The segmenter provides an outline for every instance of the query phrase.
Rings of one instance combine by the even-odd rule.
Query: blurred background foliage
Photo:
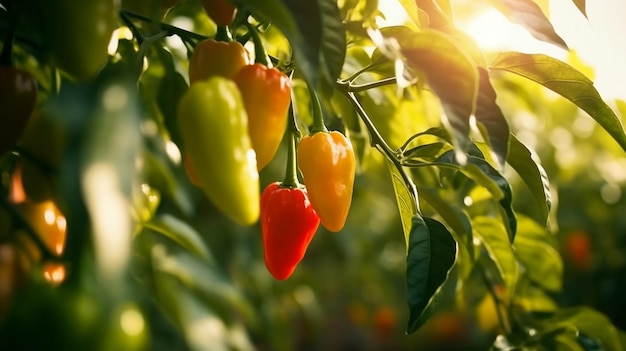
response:
[[[20,242],[18,252],[1,236],[0,261],[3,265],[0,313],[0,349],[14,349],[81,349],[96,342],[104,350],[366,350],[482,350],[490,348],[501,327],[496,305],[483,284],[447,284],[436,314],[416,334],[404,335],[407,320],[405,246],[395,197],[384,158],[369,146],[367,133],[350,133],[359,161],[351,212],[343,232],[333,234],[320,227],[300,265],[288,280],[277,283],[265,269],[259,225],[243,228],[221,215],[188,181],[166,127],[175,112],[172,101],[186,89],[187,51],[178,36],[169,37],[147,53],[136,100],[129,85],[106,86],[108,79],[132,60],[138,49],[128,28],[119,29],[116,53],[95,84],[81,87],[63,79],[63,92],[51,98],[55,76],[26,43],[16,45],[15,63],[36,75],[40,89],[38,110],[47,111],[51,127],[41,127],[34,138],[47,152],[46,141],[63,142],[58,176],[41,175],[37,168],[28,170],[30,158],[15,153],[0,160],[3,196],[10,197],[23,186],[30,203],[56,203],[57,216],[67,215],[67,247],[63,260],[34,248],[41,260],[28,256],[15,259],[31,244]],[[550,244],[561,255],[563,284],[552,295],[528,297],[527,302],[539,310],[586,305],[605,313],[618,328],[626,329],[626,256],[626,199],[624,195],[626,160],[621,149],[591,118],[572,104],[534,83],[504,73],[493,81],[501,107],[514,135],[537,154],[549,176],[553,202],[549,224]],[[94,232],[83,216],[95,210],[106,212],[118,204],[115,197],[97,192],[82,198],[79,177],[88,177],[89,167],[80,164],[86,156],[86,165],[102,162],[116,166],[118,179],[134,179],[120,186],[129,226],[132,242],[130,258],[121,275],[110,278],[102,267],[120,248],[110,243],[104,248],[90,249]],[[398,99],[395,87],[381,87],[361,95],[361,101],[385,139],[395,148],[415,133],[439,124],[441,110],[436,97],[427,91],[409,88],[405,99]],[[217,29],[195,0],[181,2],[167,12],[162,21],[208,37]],[[111,111],[96,107],[110,93],[129,97],[127,106],[117,106],[133,117],[83,136],[86,113],[95,120]],[[516,174],[508,168],[504,171],[512,187],[520,226],[533,226],[531,219],[541,217],[535,201]],[[379,14],[376,1],[340,1],[345,19],[373,24]],[[369,55],[359,44],[358,36],[348,37],[350,45],[343,76],[348,76],[369,62]],[[359,122],[339,96],[332,99],[336,114],[326,121],[331,129],[343,129],[342,120],[357,131]],[[273,161],[261,174],[261,188],[283,177],[287,151],[284,144]],[[269,53],[281,61],[290,56],[287,42],[272,26],[264,35]],[[303,82],[294,81],[302,124],[310,124],[306,90],[298,91]],[[14,232],[21,224],[4,211],[0,211],[0,231],[11,232],[10,238],[25,237]],[[573,56],[567,61],[585,73],[593,74]],[[36,179],[16,181],[16,168]],[[105,187],[111,179],[95,179],[88,185]],[[49,216],[46,212],[21,214],[28,219]],[[626,103],[614,101],[623,121]],[[6,273],[16,265],[27,274]],[[467,211],[481,199],[475,192]],[[41,136],[57,128],[62,136]],[[120,134],[129,137],[119,150]],[[132,152],[121,159],[117,151]],[[67,275],[70,280],[55,288]],[[477,273],[453,271],[453,275]],[[365,77],[381,77],[370,72]]]

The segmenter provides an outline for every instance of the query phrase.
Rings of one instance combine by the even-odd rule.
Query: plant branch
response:
[[[201,40],[208,39],[208,37],[170,25],[139,14],[130,11],[122,10],[121,13],[133,18],[159,26],[163,30],[168,31],[168,35],[176,35],[197,40]]]
[[[360,92],[371,89],[388,85],[395,84],[396,84],[396,78],[394,77],[389,77],[377,81],[363,84],[356,85],[350,84],[347,85],[348,89],[348,91],[353,92]]]
[[[416,207],[415,208],[419,214],[419,205],[417,187],[411,178],[410,178],[400,162],[397,153],[391,149],[391,148],[380,134],[372,121],[358,100],[354,92],[349,91],[350,82],[336,82],[339,89],[348,99],[365,125],[370,136],[370,144],[378,150],[391,162],[397,170],[406,186],[407,187]]]
[[[512,334],[512,327],[509,320],[502,310],[502,306],[506,307],[505,303],[500,297],[498,293],[495,289],[489,276],[482,264],[479,264],[478,267],[479,272],[484,281],[491,296],[494,300],[496,304],[496,310],[498,317],[499,322],[502,329],[507,336]]]

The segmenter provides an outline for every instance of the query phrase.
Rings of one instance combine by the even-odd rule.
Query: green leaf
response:
[[[287,38],[293,48],[295,59],[298,65],[298,69],[312,86],[317,87],[319,83],[320,54],[322,46],[322,23],[320,7],[318,1],[280,0],[237,0],[253,11],[253,14],[277,26]]]
[[[602,350],[623,351],[624,347],[621,336],[618,329],[611,323],[610,319],[603,314],[587,307],[575,307],[560,310],[550,317],[541,321],[542,328],[548,330],[552,329],[573,327],[598,343]]]
[[[198,232],[192,227],[183,221],[172,215],[168,214],[162,214],[153,218],[152,220],[145,224],[145,227],[166,236],[183,247],[190,252],[207,261],[213,261],[211,254]]]
[[[551,197],[548,177],[545,170],[538,161],[534,158],[532,152],[514,136],[511,134],[509,146],[509,153],[507,157],[507,162],[518,174],[530,190],[532,195],[535,199],[541,211],[542,217],[542,223],[546,223],[548,218],[551,205]]]
[[[538,5],[531,0],[491,0],[490,2],[512,22],[519,24],[526,28],[530,34],[539,40],[554,44],[568,50],[567,45],[559,35],[555,31],[549,20]]]
[[[533,221],[526,217],[520,217],[516,239],[514,245],[516,255],[520,263],[525,269],[526,274],[530,280],[538,286],[546,290],[554,292],[558,292],[562,289],[563,267],[563,262],[559,253],[547,240],[548,233],[546,229],[538,225]]]
[[[445,32],[449,29],[454,27],[452,20],[450,11],[445,10],[450,10],[450,6],[447,0],[414,0],[418,8],[424,12],[427,16],[428,20],[427,26],[434,29],[440,30]]]
[[[439,142],[427,144],[417,146],[407,150],[402,154],[402,163],[411,159],[430,159],[437,156],[444,148],[446,144]]]
[[[417,194],[416,189],[411,180],[401,173],[391,161],[387,160],[387,164],[390,174],[399,211],[406,243],[407,252],[409,248],[409,242],[412,224],[412,219],[418,212]],[[410,181],[410,186],[406,184]]]
[[[383,36],[395,38],[400,46],[402,54],[405,58],[408,66],[423,72],[430,87],[440,99],[445,112],[444,125],[453,131],[454,145],[465,152],[470,145],[469,134],[470,128],[469,121],[471,116],[474,112],[479,80],[477,68],[470,57],[463,51],[450,39],[440,32],[432,30],[425,30],[418,32],[412,31],[405,27],[389,27],[381,29]]]
[[[178,103],[180,99],[187,90],[188,86],[183,76],[175,70],[171,55],[170,53],[163,49],[161,55],[162,59],[169,59],[168,63],[164,63],[166,71],[164,76],[160,81],[158,89],[156,102],[163,116],[164,124],[168,131],[172,141],[181,147],[182,141],[178,130],[177,113]]]
[[[242,294],[240,290],[217,271],[211,267],[207,266],[206,262],[184,252],[178,253],[169,253],[160,260],[153,266],[158,273],[169,275],[177,279],[180,284],[200,298],[204,303],[214,311],[219,314],[222,319],[231,322],[236,318],[242,317],[251,325],[257,325],[258,322],[255,310]],[[232,312],[237,312],[236,316]]]
[[[346,55],[346,38],[344,25],[343,25],[340,11],[335,0],[319,0],[322,18],[322,43],[320,64],[322,80],[320,84],[322,95],[328,104],[332,94],[337,79],[338,79],[342,71]]]
[[[190,350],[196,351],[207,350],[228,350],[227,329],[223,321],[197,297],[193,295],[190,291],[186,289],[172,276],[163,274],[155,274],[155,281],[156,290],[159,301],[159,304],[167,313],[181,331]],[[207,332],[210,327],[211,333]]]
[[[517,223],[514,211],[512,205],[512,191],[509,183],[504,176],[500,173],[483,158],[472,155],[467,155],[467,162],[465,166],[461,166],[455,157],[454,150],[443,153],[432,165],[443,165],[457,167],[461,172],[479,185],[485,187],[500,204],[501,214],[506,223],[506,229],[509,236],[510,242],[513,242],[517,228]]]
[[[581,13],[586,17],[587,17],[586,8],[586,1],[584,0],[573,0],[574,3]]]
[[[491,84],[488,72],[485,68],[478,67],[479,77],[479,88],[476,106],[475,116],[481,131],[484,129],[483,135],[492,149],[495,159],[502,170],[508,153],[509,135],[509,126],[500,108],[496,102],[496,93]]]
[[[420,11],[415,0],[399,0],[399,2],[403,7],[405,9],[406,13],[411,20],[419,27],[421,27],[419,12]]]
[[[456,260],[457,245],[449,231],[440,223],[435,220],[417,215],[412,218],[412,225],[409,242],[409,251],[407,257],[407,297],[410,313],[407,329],[407,333],[412,333],[421,327],[432,314],[443,286],[447,279],[448,275]]]
[[[502,222],[496,218],[481,216],[473,219],[472,223],[474,236],[479,238],[482,244],[485,248],[491,260],[495,265],[499,273],[501,279],[504,283],[510,296],[515,292],[519,275],[519,267],[512,247],[508,239],[507,231]]]
[[[615,113],[602,99],[591,80],[571,66],[559,60],[543,54],[527,54],[508,52],[497,56],[491,65],[491,69],[507,71],[514,73],[536,82],[550,89],[566,98],[581,108],[593,118],[618,142],[622,149],[626,150],[626,135],[619,119]]]
[[[471,223],[467,215],[459,206],[455,206],[449,201],[447,201],[438,195],[437,192],[431,189],[423,188],[419,188],[418,190],[421,200],[425,200],[441,217],[456,236],[456,238],[459,242],[463,243],[469,254],[472,259],[474,258],[473,240]]]

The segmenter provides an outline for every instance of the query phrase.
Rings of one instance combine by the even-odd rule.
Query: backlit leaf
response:
[[[603,100],[591,81],[585,76],[567,63],[543,54],[527,54],[512,52],[507,52],[497,56],[490,66],[491,69],[507,71],[514,73],[536,82],[554,91],[574,103],[586,112],[600,124],[619,144],[626,151],[626,135],[619,119],[615,113]]]

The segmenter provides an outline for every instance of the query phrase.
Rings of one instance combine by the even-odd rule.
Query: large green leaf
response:
[[[451,150],[444,153],[432,164],[436,165],[451,166],[456,168],[479,185],[485,187],[492,195],[495,199],[499,201],[502,216],[506,224],[506,228],[510,241],[513,242],[517,228],[516,216],[512,206],[512,191],[509,183],[506,178],[482,157],[472,155],[468,155],[465,166],[461,166],[456,159],[454,151]]]
[[[546,290],[554,292],[560,291],[562,287],[563,269],[563,262],[559,253],[547,240],[548,233],[546,229],[538,225],[533,221],[526,217],[520,217],[517,235],[514,245],[516,255],[520,263],[525,269],[526,274],[532,282]]]
[[[330,99],[337,79],[341,74],[346,55],[346,37],[340,11],[335,0],[319,0],[321,11],[322,29],[323,27],[322,38],[322,43],[320,63],[320,73],[323,79],[320,84],[322,95],[326,100]]]
[[[398,43],[408,66],[423,72],[430,87],[440,99],[445,112],[444,124],[453,131],[453,138],[455,146],[464,151],[470,146],[469,134],[470,128],[469,120],[474,111],[478,88],[478,70],[472,59],[450,39],[440,32],[433,30],[426,30],[415,32],[405,27],[388,27],[381,29],[383,36],[389,38],[394,38]]]
[[[543,41],[554,44],[567,50],[567,45],[559,35],[555,31],[549,20],[538,5],[531,0],[491,0],[492,4],[510,20],[523,26],[536,38]]]
[[[491,84],[488,72],[485,68],[478,67],[479,77],[479,88],[476,106],[475,117],[481,130],[485,136],[492,150],[498,165],[503,169],[508,152],[509,126],[500,108],[496,102],[496,93]]]
[[[626,135],[619,119],[615,113],[603,100],[591,81],[584,75],[568,64],[559,60],[543,54],[527,54],[512,52],[507,52],[497,56],[491,64],[491,69],[506,71],[514,73],[536,82],[550,89],[566,98],[581,108],[593,118],[616,140],[622,148],[626,151]]]
[[[511,135],[509,147],[509,153],[507,157],[507,162],[518,174],[531,191],[531,194],[536,200],[542,215],[542,223],[546,223],[548,218],[551,205],[551,197],[548,177],[545,170],[523,143],[520,142],[515,136]]]
[[[626,345],[622,345],[622,338],[618,330],[605,315],[590,308],[586,307],[577,307],[573,308],[562,309],[550,317],[541,321],[541,325],[544,330],[548,330],[562,328],[574,328],[578,331],[585,334],[585,336],[597,342],[602,350],[623,351]]]
[[[243,4],[253,12],[253,14],[276,25],[288,39],[293,49],[298,68],[312,86],[319,87],[319,73],[323,34],[321,10],[318,1],[280,0],[238,0],[237,2]]]
[[[507,235],[507,231],[502,222],[496,218],[481,216],[473,219],[472,223],[474,236],[479,238],[482,244],[485,248],[490,258],[497,268],[501,279],[504,283],[510,296],[514,294],[519,276],[519,266],[512,247]]]
[[[410,310],[410,314],[406,333],[412,333],[421,327],[433,313],[443,285],[446,281],[449,273],[455,262],[456,258],[457,245],[449,231],[440,223],[435,220],[417,215],[413,217],[409,243],[409,251],[407,257],[407,299]]]
[[[342,17],[336,1],[332,0],[305,1],[293,0],[272,0],[268,1],[250,0],[240,0],[257,15],[277,26],[288,39],[293,49],[298,71],[302,74],[310,85],[322,93],[324,106],[329,106],[329,102],[335,82],[342,70],[346,52],[346,46],[345,29],[342,22]]]
[[[180,245],[190,252],[205,260],[212,261],[212,257],[210,252],[198,232],[192,227],[183,221],[170,214],[162,214],[155,217],[149,222],[145,223],[145,227],[150,229],[167,237]]]
[[[409,247],[409,243],[412,224],[412,219],[418,212],[417,192],[415,187],[411,181],[403,174],[397,168],[391,161],[387,160],[387,163],[391,178],[402,223],[406,246],[408,251]],[[411,182],[409,186],[407,180]]]
[[[174,277],[180,284],[200,298],[203,302],[219,315],[224,320],[230,322],[237,318],[243,318],[251,326],[255,326],[258,322],[255,310],[239,289],[213,268],[206,265],[206,262],[184,252],[177,253],[169,253],[153,267],[158,274],[164,274]]]
[[[427,15],[428,23],[424,24],[431,28],[446,32],[449,29],[454,27],[451,16],[450,6],[447,0],[437,1],[439,0],[414,0],[418,8]]]
[[[417,5],[415,0],[399,0],[399,3],[402,5],[406,12],[409,18],[419,27],[421,27],[421,22],[419,12],[424,10],[419,9]]]
[[[420,199],[427,202],[441,217],[456,236],[457,240],[462,243],[467,250],[470,257],[474,258],[473,240],[471,223],[466,213],[460,207],[453,204],[440,196],[435,190],[424,188],[419,188]]]

